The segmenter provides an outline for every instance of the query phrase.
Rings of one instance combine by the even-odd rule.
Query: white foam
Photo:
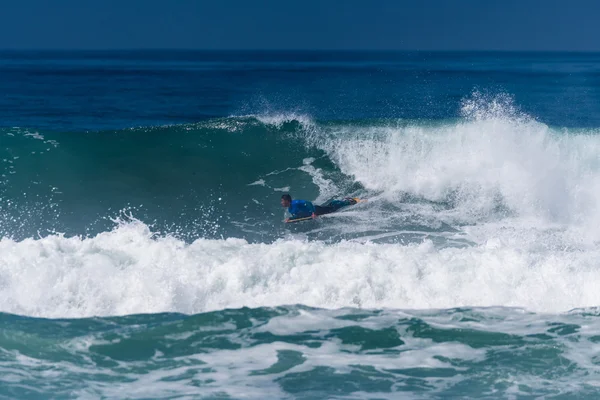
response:
[[[248,184],[248,186],[265,186],[266,184],[265,180],[264,179],[260,179],[258,180]]]
[[[303,160],[303,165],[297,169],[308,174],[311,178],[313,182],[319,189],[319,195],[315,201],[316,202],[322,202],[339,193],[339,190],[335,183],[329,179],[325,178],[321,169],[313,166],[312,163],[316,160],[313,158],[307,158]]]
[[[245,117],[252,117],[263,123],[268,125],[272,125],[279,128],[284,124],[296,121],[304,128],[308,128],[314,126],[314,123],[312,119],[309,115],[292,112],[288,112],[284,113],[268,113],[257,115],[249,115]]]
[[[600,165],[598,157],[600,150],[600,137],[596,131],[582,131],[556,130],[521,113],[512,104],[509,97],[486,99],[478,94],[464,102],[463,112],[465,119],[436,125],[412,124],[401,126],[376,126],[366,127],[338,126],[318,139],[311,135],[309,140],[327,152],[345,174],[352,176],[366,188],[381,194],[381,198],[394,203],[400,202],[406,194],[430,201],[446,203],[452,205],[443,215],[450,223],[479,224],[496,218],[499,209],[524,220],[534,220],[545,225],[554,224],[565,226],[577,236],[585,236],[591,243],[600,239]]]
[[[483,245],[460,249],[437,249],[429,242],[407,246],[346,242],[331,244],[293,240],[264,244],[251,244],[239,239],[215,240],[198,240],[189,245],[172,237],[156,238],[141,222],[132,222],[92,238],[66,238],[56,235],[16,242],[5,238],[0,241],[0,311],[32,316],[55,317],[80,317],[96,315],[118,315],[169,311],[191,313],[241,306],[257,307],[297,303],[326,308],[354,307],[381,308],[445,308],[463,306],[520,306],[531,310],[556,312],[600,304],[600,294],[596,284],[600,280],[599,251],[530,251],[499,241],[493,246]]]
[[[44,141],[45,139],[43,135],[38,132],[27,132],[22,136],[31,137],[34,139],[40,140]]]

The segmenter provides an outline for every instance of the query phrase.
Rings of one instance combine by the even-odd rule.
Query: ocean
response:
[[[507,399],[580,399],[600,396],[600,53],[401,52],[2,51],[0,59],[0,399],[126,398],[131,399],[428,399],[463,398]],[[368,201],[309,222],[286,225],[279,199],[283,193],[318,203],[347,196],[364,198]]]

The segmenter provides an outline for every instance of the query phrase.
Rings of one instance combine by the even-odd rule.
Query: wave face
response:
[[[0,258],[0,397],[257,398],[598,398],[598,317],[600,270],[600,112],[598,108],[598,55],[491,54],[135,53],[0,53]],[[287,193],[318,203],[345,195],[369,200],[310,222],[286,225],[279,197]]]
[[[272,238],[273,208],[269,206],[276,197],[272,188],[267,190],[256,182],[260,177],[289,170],[270,180],[284,186],[290,182],[307,185],[311,180],[310,175],[296,169],[310,156],[304,145],[285,139],[299,130],[299,122],[292,121],[280,127],[249,117],[218,119],[196,124],[83,133],[48,133],[15,128],[3,130],[3,140],[7,145],[0,153],[7,171],[0,192],[5,200],[0,210],[7,222],[0,229],[3,236],[22,238],[55,231],[71,235],[91,235],[110,230],[114,225],[114,220],[132,215],[156,227],[156,231],[180,235],[187,238],[235,236],[240,231],[239,224],[265,222],[269,225],[255,236],[261,240],[266,233]]]

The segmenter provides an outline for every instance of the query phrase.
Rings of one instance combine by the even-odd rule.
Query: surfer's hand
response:
[[[287,224],[290,220],[290,218],[286,218],[285,221]]]
[[[315,219],[317,218],[317,215],[314,213],[312,213],[312,218]]]

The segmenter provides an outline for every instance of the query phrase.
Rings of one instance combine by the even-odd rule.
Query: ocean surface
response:
[[[128,398],[133,399],[435,399],[458,398],[515,399],[583,399],[600,397],[600,54],[554,53],[203,52],[170,51],[98,52],[0,52],[0,399]],[[279,197],[288,192],[297,198],[320,202],[348,195],[369,201],[308,223],[285,225]]]

